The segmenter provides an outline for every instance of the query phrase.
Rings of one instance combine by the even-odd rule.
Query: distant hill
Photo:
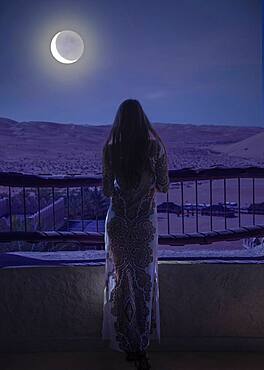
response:
[[[113,125],[89,125],[83,124],[43,122],[39,121],[19,122],[5,118],[0,118],[0,170],[4,171],[8,170],[14,171],[36,173],[96,173],[101,171],[102,151],[103,145]],[[177,124],[169,123],[152,123],[153,126],[165,143],[168,154],[170,168],[195,167],[205,167],[218,164],[232,166],[230,165],[253,164],[252,160],[248,161],[235,158],[231,160],[229,152],[219,152],[218,146],[225,148],[227,144],[233,145],[244,140],[249,140],[250,137],[259,135],[263,138],[264,128],[258,127],[246,127],[211,125]]]
[[[35,121],[25,122],[18,122],[4,118],[0,118],[0,153],[2,158],[19,158],[22,156],[56,158],[59,154],[63,155],[72,152],[76,153],[86,151],[100,151],[107,136],[110,131],[111,125],[96,126]],[[173,149],[186,146],[215,144],[230,143],[245,139],[257,133],[264,132],[264,128],[249,127],[221,126],[182,124],[153,123],[153,125],[164,141],[168,149]]]
[[[214,148],[217,151],[227,154],[231,156],[236,156],[240,157],[245,158],[264,159],[264,132],[260,132],[258,133],[238,142],[232,144],[226,145],[215,145]]]

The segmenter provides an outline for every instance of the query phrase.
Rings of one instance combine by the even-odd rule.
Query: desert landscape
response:
[[[79,174],[100,175],[102,171],[102,151],[103,145],[111,129],[111,125],[100,125],[42,122],[18,122],[5,118],[0,118],[1,155],[0,166],[0,171],[21,172],[35,174]],[[198,168],[207,168],[213,166],[237,167],[250,166],[264,166],[264,151],[262,143],[264,139],[264,127],[245,127],[214,125],[204,125],[161,123],[152,123],[154,127],[162,138],[167,148],[169,169],[178,169],[187,167]],[[215,243],[207,246],[192,245],[179,247],[165,246],[160,246],[160,255],[191,255],[216,253],[216,255],[252,253],[245,250],[243,243],[240,241]],[[241,180],[241,206],[246,208],[252,203],[252,182],[246,178]],[[208,181],[201,181],[198,185],[198,203],[209,203],[209,186]],[[238,196],[236,180],[229,179],[227,183],[227,202],[237,202]],[[184,182],[184,203],[195,203],[194,183],[190,182]],[[223,202],[223,184],[221,180],[215,180],[213,187],[213,203]],[[170,233],[181,232],[182,218],[170,213]],[[257,179],[255,184],[256,188],[255,202],[264,202],[264,179]],[[170,200],[180,205],[180,188],[176,183],[171,185],[169,193]],[[167,215],[163,213],[158,213],[159,233],[167,233]],[[185,232],[195,232],[195,215],[190,214],[185,220]],[[199,231],[209,230],[209,216],[199,216]],[[219,230],[224,228],[224,217],[213,217],[213,228]],[[246,225],[253,224],[252,215],[243,212],[241,216],[241,223]],[[166,194],[156,193],[157,205],[166,201]],[[238,218],[228,219],[228,227],[238,227]],[[264,224],[264,215],[256,215],[256,223]],[[100,222],[99,231],[104,231],[104,224]],[[257,248],[254,253],[262,253],[263,248]]]
[[[0,118],[0,136],[1,140],[0,153],[0,171],[13,171],[38,174],[42,173],[57,174],[75,173],[88,174],[96,174],[101,173],[102,163],[102,151],[103,145],[110,131],[111,125],[85,125],[45,122],[18,122],[5,118]],[[219,165],[231,167],[242,166],[264,166],[264,150],[261,143],[264,138],[264,127],[245,127],[214,125],[204,125],[161,123],[152,123],[166,145],[170,169],[176,169],[187,167],[202,168]],[[244,147],[249,148],[244,151]]]

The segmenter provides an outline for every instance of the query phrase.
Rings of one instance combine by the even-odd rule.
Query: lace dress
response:
[[[106,257],[102,336],[102,340],[109,340],[111,348],[118,351],[144,351],[150,343],[150,339],[160,341],[160,322],[159,299],[158,270],[157,252],[158,244],[157,213],[155,192],[168,192],[169,182],[167,163],[167,157],[163,147],[154,140],[150,141],[150,155],[152,166],[152,173],[143,172],[139,185],[131,190],[126,191],[121,178],[115,180],[111,168],[111,156],[110,143],[103,159],[103,193],[111,199],[105,222],[105,245]]]

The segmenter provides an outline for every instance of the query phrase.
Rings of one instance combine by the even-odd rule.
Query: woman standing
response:
[[[150,369],[150,363],[146,351],[151,339],[160,341],[160,323],[159,300],[158,269],[157,251],[158,245],[157,212],[155,196],[155,192],[168,192],[169,184],[166,149],[160,137],[151,125],[143,110],[141,105],[137,100],[127,99],[119,107],[112,128],[103,148],[103,193],[111,199],[105,222],[105,242],[106,258],[102,337],[106,340],[110,340],[110,345],[112,349],[125,352],[127,361],[134,361],[138,369]]]

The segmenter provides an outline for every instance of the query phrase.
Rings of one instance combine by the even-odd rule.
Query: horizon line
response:
[[[230,123],[201,123],[179,122],[150,122],[155,125],[157,124],[166,125],[181,125],[202,126],[206,126],[237,127],[246,128],[244,127],[259,128],[264,129],[264,124],[263,126],[259,125],[240,124]],[[88,126],[96,127],[100,126],[104,127],[107,126],[111,126],[114,124],[112,123],[94,124],[86,123],[66,122],[44,121],[38,120],[18,121],[14,119],[8,117],[4,117],[0,116],[0,120],[4,120],[11,121],[17,123],[44,123],[58,124],[67,125]]]

